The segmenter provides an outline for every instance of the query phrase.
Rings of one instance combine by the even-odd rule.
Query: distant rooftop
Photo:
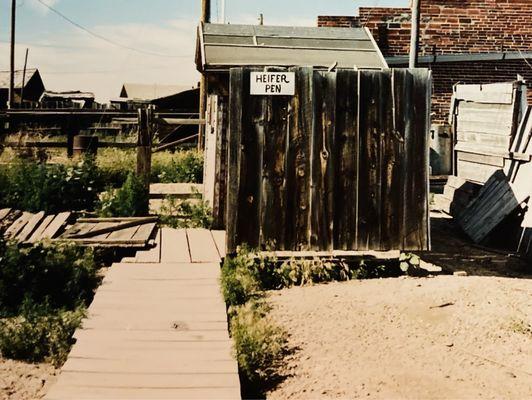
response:
[[[169,96],[193,89],[192,85],[188,86],[182,85],[169,85],[151,84],[147,84],[125,83],[122,88],[120,95],[121,98],[126,98],[134,100],[153,100]]]
[[[319,68],[327,68],[335,65],[341,69],[365,68],[372,69],[387,68],[387,64],[369,31],[365,28],[287,27],[277,26],[212,24],[200,24],[198,32],[198,39],[197,66],[199,71],[218,70],[226,70],[232,67],[241,66],[311,66]]]
[[[9,88],[10,82],[10,71],[0,71],[0,88]],[[16,70],[14,76],[15,74],[15,89],[19,89],[22,87],[23,77],[23,70]],[[39,74],[37,69],[27,69],[26,72],[25,81],[26,85],[35,74]]]

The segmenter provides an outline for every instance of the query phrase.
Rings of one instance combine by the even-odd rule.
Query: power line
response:
[[[182,57],[182,56],[157,53],[139,49],[116,42],[113,40],[92,31],[71,19],[53,7],[47,4],[42,0],[35,0],[37,1],[52,12],[76,27],[81,30],[98,39],[106,42],[111,45],[146,55],[168,58],[178,58]]]

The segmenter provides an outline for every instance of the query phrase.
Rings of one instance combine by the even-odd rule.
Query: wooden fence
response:
[[[229,252],[236,251],[237,246],[245,243],[254,248],[295,251],[371,250],[375,251],[398,250],[426,250],[430,248],[428,192],[431,74],[427,69],[372,71],[367,70],[355,71],[321,72],[308,68],[292,68],[296,73],[295,96],[250,96],[250,69],[236,68],[230,74],[226,224]]]

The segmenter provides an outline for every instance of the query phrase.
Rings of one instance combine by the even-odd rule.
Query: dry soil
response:
[[[532,399],[532,280],[495,277],[467,277],[442,276],[434,278],[407,278],[359,281],[290,289],[270,293],[269,300],[273,307],[271,319],[290,333],[289,344],[297,350],[287,359],[281,373],[288,376],[279,386],[267,394],[269,399],[493,399]]]
[[[47,364],[31,364],[9,360],[5,360],[0,357],[0,400],[33,400],[43,398],[48,388],[55,380],[56,372],[55,368]]]

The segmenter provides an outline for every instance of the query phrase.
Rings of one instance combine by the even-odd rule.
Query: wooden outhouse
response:
[[[390,70],[368,30],[363,28],[304,28],[204,24],[199,27],[197,60],[198,68],[205,75],[208,87],[205,144],[205,198],[212,205],[216,227],[226,229],[229,254],[243,243],[259,249],[302,251],[428,249],[430,245],[428,207],[428,146],[430,119],[430,72],[426,70]]]

